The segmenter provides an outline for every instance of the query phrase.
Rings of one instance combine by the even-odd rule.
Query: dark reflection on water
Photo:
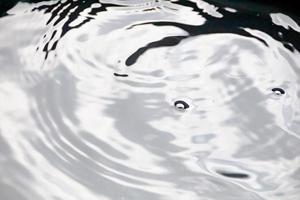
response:
[[[0,29],[0,143],[0,198],[12,200],[34,199],[98,199],[165,199],[241,199],[246,200],[267,199],[294,200],[300,197],[299,179],[300,155],[300,95],[299,17],[267,6],[249,8],[230,1],[177,1],[99,0],[68,1],[12,1],[1,8]]]
[[[224,176],[232,178],[235,178],[244,179],[249,177],[249,175],[241,173],[237,173],[225,172],[217,172]]]

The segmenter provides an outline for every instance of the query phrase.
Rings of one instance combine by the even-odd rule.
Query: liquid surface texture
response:
[[[1,12],[0,27],[0,200],[230,200],[300,200],[300,23],[299,16],[267,5],[257,6],[222,1],[182,0],[95,0],[77,1],[66,0],[62,1],[26,1],[12,3],[9,9]]]

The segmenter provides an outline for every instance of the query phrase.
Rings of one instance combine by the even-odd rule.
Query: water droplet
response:
[[[177,109],[181,110],[185,110],[189,108],[190,107],[189,104],[182,100],[179,100],[175,101],[174,105]]]
[[[276,96],[281,96],[285,94],[285,91],[281,88],[273,88],[272,91]]]

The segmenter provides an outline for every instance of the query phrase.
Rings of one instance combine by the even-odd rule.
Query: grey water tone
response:
[[[14,1],[1,5],[0,20],[0,200],[225,200],[300,200],[300,17],[294,12],[269,5],[246,2],[239,4],[235,1],[201,0],[63,0],[59,1]]]

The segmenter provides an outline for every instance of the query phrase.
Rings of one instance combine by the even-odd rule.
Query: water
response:
[[[10,3],[8,12],[2,11],[0,23],[0,200],[7,200],[155,200],[172,200],[176,199],[193,200],[300,200],[300,37],[299,16],[284,10],[277,10],[267,5],[255,6],[222,1],[103,0],[69,1],[18,2]]]

